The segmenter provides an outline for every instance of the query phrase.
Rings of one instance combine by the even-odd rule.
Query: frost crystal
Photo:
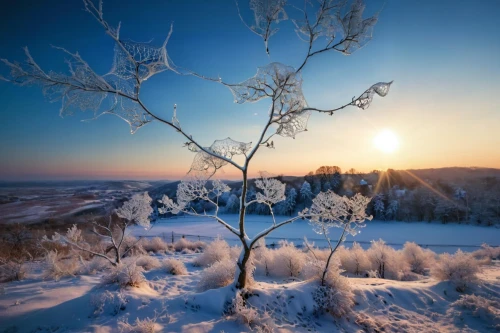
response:
[[[279,23],[280,21],[287,20],[288,18],[284,8],[287,2],[286,0],[250,0],[249,5],[254,14],[254,19],[255,23],[252,25],[247,27],[252,31],[263,38],[266,49],[266,53],[269,54],[268,42],[270,37],[275,34],[278,30],[277,28],[272,28],[273,23]]]
[[[235,155],[240,155],[245,154],[251,149],[251,143],[238,142],[228,137],[228,138],[221,140],[215,140],[213,144],[209,147],[205,147],[205,151],[199,149],[191,143],[187,144],[189,150],[197,152],[193,161],[190,171],[200,176],[204,175],[210,177],[215,174],[217,170],[228,164],[228,162],[220,157],[230,160]],[[211,152],[217,156],[212,155],[206,152]]]
[[[263,191],[263,193],[256,193],[256,201],[260,203],[275,204],[286,199],[285,194],[285,189],[286,185],[278,180],[273,178],[268,177],[263,175],[261,179],[257,179],[255,182],[255,186]]]
[[[373,85],[368,89],[359,97],[353,101],[353,105],[357,106],[359,108],[363,109],[367,109],[371,104],[374,95],[376,94],[384,98],[388,93],[391,85],[393,81],[387,83],[381,82]]]

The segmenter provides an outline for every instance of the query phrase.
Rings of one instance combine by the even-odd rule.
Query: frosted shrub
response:
[[[336,317],[342,317],[348,314],[352,309],[354,305],[354,294],[347,278],[340,275],[340,271],[337,264],[331,264],[325,278],[325,286],[319,286],[313,293],[313,298],[316,304],[315,309],[315,313],[329,313]]]
[[[207,245],[204,250],[202,254],[193,261],[196,266],[207,267],[213,265],[214,263],[230,259],[230,248],[227,242],[221,239],[217,238],[217,239]]]
[[[360,275],[364,274],[371,269],[371,264],[366,252],[360,245],[361,244],[354,242],[352,248],[339,252],[339,256],[341,263],[342,268],[347,272],[356,275]]]
[[[274,250],[274,259],[270,268],[270,276],[281,277],[285,278],[288,277],[298,277],[300,274],[306,261],[306,257],[305,253],[297,249],[293,244],[283,240],[284,241],[280,241],[280,248]]]
[[[446,253],[440,255],[439,259],[431,269],[431,276],[441,281],[450,281],[456,285],[457,291],[463,292],[470,284],[478,281],[477,275],[480,271],[478,263],[471,254],[465,253],[458,249],[455,254],[451,255]]]
[[[157,327],[155,318],[146,318],[141,320],[137,317],[135,323],[129,325],[128,321],[118,321],[118,325],[120,332],[127,333],[149,333],[160,332],[160,329]]]
[[[47,252],[45,258],[45,270],[42,276],[47,279],[52,279],[58,281],[60,278],[70,276],[75,276],[78,272],[80,268],[79,264],[77,260],[72,258],[68,259],[62,259],[58,252],[56,250]]]
[[[268,276],[270,275],[270,269],[272,265],[274,258],[274,251],[268,249],[265,244],[265,239],[261,238],[254,247],[252,254],[252,260],[255,266],[255,274],[259,275]]]
[[[146,271],[147,271],[161,267],[161,265],[160,261],[156,258],[148,255],[142,255],[144,256],[140,256],[135,259],[136,263],[136,265],[141,267]]]
[[[26,269],[25,264],[21,262],[10,261],[2,262],[0,259],[0,282],[18,281],[23,280],[26,276]]]
[[[459,300],[458,300],[450,304],[452,307],[464,309],[469,312],[475,317],[477,317],[481,319],[483,323],[484,323],[492,328],[500,329],[500,302],[494,300],[490,300],[483,297],[472,294],[473,295],[461,295]]]
[[[406,242],[402,250],[402,254],[403,258],[409,266],[410,271],[414,273],[420,274],[424,274],[425,269],[430,267],[435,263],[434,254],[432,251],[423,249],[414,242]]]
[[[485,264],[490,264],[493,259],[500,259],[500,247],[492,247],[487,244],[482,244],[481,249],[474,251],[472,254],[475,258]]]
[[[252,332],[272,333],[276,327],[272,319],[267,312],[261,313],[255,308],[250,305],[245,299],[242,295],[247,291],[242,290],[237,292],[235,297],[231,303],[227,307],[224,312],[225,314],[230,316],[239,322],[245,325],[250,328]]]
[[[312,279],[320,279],[324,270],[324,268],[326,264],[326,260],[319,260],[314,258],[312,259],[308,259],[304,265],[301,273],[301,277],[305,280]]]
[[[136,264],[135,260],[128,260],[111,268],[111,270],[104,275],[101,280],[103,284],[117,284],[122,287],[130,286],[134,287],[138,287],[146,280],[143,274],[144,269]]]
[[[399,253],[391,247],[387,246],[383,240],[372,241],[372,245],[367,251],[367,256],[371,262],[372,268],[377,271],[378,277],[386,279],[400,280],[403,276],[404,272],[408,270],[408,265],[402,258],[401,254]]]
[[[130,236],[125,236],[122,246],[123,247],[123,251],[126,252],[127,256],[135,256],[147,254],[145,250],[142,246],[141,241],[134,237],[129,235]]]
[[[186,275],[189,273],[188,272],[184,264],[184,263],[179,260],[175,259],[167,259],[162,262],[162,266],[165,271],[169,274],[176,275]]]
[[[161,252],[168,250],[168,243],[164,242],[162,238],[158,237],[154,237],[150,239],[142,239],[141,244],[145,251],[148,252],[152,252],[156,253]]]
[[[195,251],[199,251],[203,249],[206,245],[206,243],[200,241],[194,242],[189,241],[185,238],[181,238],[173,244],[175,251],[180,252],[186,249],[188,250]]]
[[[82,272],[83,274],[94,275],[106,269],[109,265],[109,261],[101,257],[96,256],[89,261],[82,261]]]
[[[94,308],[93,313],[94,316],[98,316],[103,314],[115,316],[121,311],[125,310],[128,301],[125,296],[122,292],[112,292],[107,290],[101,293],[96,293],[91,296],[91,304]]]
[[[236,268],[236,264],[232,261],[227,260],[223,261],[217,262],[211,266],[203,270],[200,281],[197,288],[201,291],[223,287],[229,285],[233,281],[235,274]]]

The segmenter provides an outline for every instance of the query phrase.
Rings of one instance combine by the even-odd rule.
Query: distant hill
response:
[[[475,178],[492,177],[500,177],[500,169],[491,168],[469,167],[471,168],[463,167],[448,167],[444,168],[415,169],[405,170],[412,173],[418,177],[422,179],[437,180],[450,181],[457,182],[470,180]],[[397,170],[399,171],[403,171],[402,174],[405,174],[404,170]]]

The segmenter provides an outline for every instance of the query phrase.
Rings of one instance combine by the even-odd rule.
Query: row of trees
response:
[[[365,174],[356,173],[353,168],[344,174],[338,166],[322,166],[315,172],[308,173],[303,178],[299,177],[293,180],[285,181],[283,176],[274,177],[286,183],[285,193],[286,199],[272,206],[274,214],[279,215],[289,216],[311,205],[312,201],[319,193],[330,191],[340,195],[352,196],[358,193],[373,198],[367,208],[368,215],[373,215],[377,220],[400,221],[439,221],[443,223],[453,222],[464,223],[474,223],[486,225],[497,224],[500,220],[500,180],[494,177],[473,178],[465,182],[452,183],[439,180],[410,180],[403,172],[390,169],[384,172],[375,171]],[[240,206],[241,188],[235,187],[219,197],[219,205],[222,213],[235,214],[239,212]],[[266,215],[271,215],[271,210],[269,206],[257,202],[247,207],[247,214]],[[200,213],[214,208],[209,203],[199,200],[191,202],[190,207]],[[253,181],[249,181],[249,186],[247,196],[250,200],[254,200],[259,192],[256,188]]]

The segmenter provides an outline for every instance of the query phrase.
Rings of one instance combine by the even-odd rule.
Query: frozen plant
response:
[[[181,238],[173,244],[174,250],[178,252],[180,252],[184,250],[199,251],[203,249],[206,245],[206,243],[199,241],[194,242],[190,241],[185,238]]]
[[[389,246],[381,239],[377,241],[372,241],[371,247],[367,251],[367,255],[370,261],[371,261],[372,269],[376,271],[379,278],[397,280],[401,280],[404,274],[408,269],[408,264],[403,258],[401,253]]]
[[[165,259],[162,263],[162,267],[168,274],[177,275],[186,275],[189,273],[188,272],[184,264],[184,263],[179,260],[175,259]]]
[[[147,255],[143,255],[136,258],[135,257],[136,265],[141,267],[146,271],[147,271],[161,267],[161,264],[159,260],[155,257]]]
[[[449,281],[455,284],[457,291],[462,292],[473,283],[478,281],[477,275],[480,271],[479,264],[472,254],[462,252],[459,248],[455,254],[451,255],[448,253],[444,253],[439,256],[439,259],[431,269],[431,276],[441,281]]]
[[[0,282],[18,281],[23,280],[26,276],[26,268],[24,262],[20,262],[16,260],[10,260],[8,261],[0,258]]]
[[[311,208],[304,210],[301,214],[309,216],[310,223],[311,223],[315,232],[324,236],[329,246],[330,252],[325,265],[321,279],[321,285],[325,285],[325,281],[329,266],[334,253],[345,239],[348,233],[354,236],[358,233],[358,229],[364,227],[366,220],[371,220],[372,216],[367,216],[366,209],[370,199],[361,195],[359,193],[352,197],[340,196],[330,190],[326,192],[321,192],[313,199]],[[342,229],[342,233],[334,246],[329,235],[329,230],[334,227]]]
[[[74,276],[79,272],[80,266],[77,260],[73,258],[67,259],[62,258],[60,254],[55,250],[47,252],[45,259],[45,269],[43,274],[44,278],[48,279],[52,279],[57,281],[63,277]]]
[[[162,238],[158,237],[154,237],[150,239],[145,239],[145,238],[141,240],[141,245],[146,252],[156,252],[154,253],[163,252],[169,249],[167,244]]]
[[[307,123],[313,112],[331,115],[348,107],[366,110],[371,104],[375,95],[383,97],[387,95],[392,82],[382,82],[374,84],[356,97],[350,98],[342,105],[325,109],[316,108],[307,102],[302,87],[302,70],[314,56],[331,51],[349,55],[370,42],[377,15],[364,17],[365,4],[363,0],[345,1],[323,0],[306,2],[303,10],[294,7],[290,13],[285,12],[286,0],[250,0],[250,9],[253,13],[253,23],[248,26],[251,31],[262,37],[268,51],[269,38],[277,34],[276,24],[290,17],[296,28],[297,36],[304,41],[306,52],[296,67],[276,62],[259,67],[255,75],[238,83],[225,82],[222,78],[210,78],[174,64],[168,53],[167,45],[172,32],[172,27],[161,44],[134,42],[121,35],[121,25],[114,27],[104,17],[102,1],[84,0],[85,10],[91,14],[115,44],[112,68],[103,75],[98,74],[79,54],[58,47],[68,58],[69,74],[43,70],[25,47],[26,63],[22,64],[4,59],[2,61],[10,71],[10,76],[1,79],[20,85],[39,85],[50,100],[62,100],[60,115],[67,115],[76,110],[91,111],[95,119],[105,114],[115,115],[128,123],[132,133],[154,120],[171,128],[184,138],[186,148],[195,154],[190,170],[195,180],[179,184],[176,202],[166,196],[161,200],[164,205],[163,212],[195,214],[188,205],[192,200],[203,200],[213,204],[215,213],[206,215],[223,225],[241,241],[242,250],[238,260],[234,280],[237,289],[245,288],[249,274],[247,266],[255,243],[276,229],[300,219],[311,217],[306,213],[275,223],[251,238],[246,234],[245,217],[249,201],[247,197],[249,167],[252,160],[261,147],[274,148],[274,135],[294,139],[299,133],[307,131]],[[252,143],[225,138],[206,145],[187,132],[183,126],[175,105],[172,117],[162,117],[163,108],[156,110],[147,106],[141,95],[144,82],[165,71],[181,75],[189,75],[223,85],[230,90],[237,104],[251,103],[266,99],[269,103],[268,116],[256,141]],[[213,181],[209,190],[205,185],[208,179],[227,164],[241,172],[242,185],[239,209],[239,221],[236,227],[231,226],[218,216],[218,199],[222,193],[228,191],[228,187],[218,181]],[[118,265],[123,255],[120,250],[125,228],[121,228],[117,240],[111,224],[96,227],[96,232],[110,241],[116,253],[113,259],[101,253],[92,253],[107,258],[112,265]],[[271,207],[285,197],[281,193],[281,185],[274,181],[264,180],[258,200]],[[147,224],[146,211],[132,209],[127,205],[116,213],[127,223]],[[233,157],[239,157],[242,162],[237,162]],[[241,18],[246,14],[239,11]],[[75,247],[81,246],[72,242]]]
[[[123,257],[133,250],[140,246],[136,240],[131,244],[126,243],[133,239],[128,239],[126,232],[128,227],[133,224],[137,224],[145,228],[150,228],[149,217],[153,211],[151,207],[151,199],[146,191],[143,193],[134,195],[119,208],[115,212],[120,219],[117,221],[110,216],[107,224],[93,222],[93,233],[106,240],[109,244],[109,248],[113,250],[115,256],[110,256],[108,249],[103,249],[103,251],[97,252],[86,243],[81,234],[81,230],[77,228],[76,224],[67,230],[66,234],[62,235],[56,232],[50,239],[45,236],[43,241],[50,242],[60,242],[65,243],[78,250],[89,253],[94,256],[100,257],[106,260],[113,266],[119,265]]]
[[[279,242],[280,247],[276,250],[272,250],[269,252],[273,252],[273,260],[269,270],[271,276],[280,277],[284,278],[299,277],[300,274],[306,262],[306,254],[295,247],[293,243],[290,243],[285,240]]]
[[[217,262],[211,266],[203,270],[201,274],[201,278],[198,284],[198,289],[201,291],[205,291],[211,289],[220,288],[229,285],[233,281],[236,268],[235,263],[229,260]]]
[[[217,262],[228,260],[230,260],[230,248],[226,241],[218,238],[210,243],[205,247],[203,252],[193,261],[194,265],[203,267],[207,267],[212,265]]]
[[[132,259],[128,259],[130,260],[125,260],[119,264],[114,266],[102,276],[101,281],[104,284],[117,284],[122,287],[126,287],[129,286],[134,287],[138,287],[146,280],[143,274],[144,270],[142,267],[137,265],[136,260]]]
[[[371,264],[368,258],[366,251],[361,247],[359,243],[354,242],[352,247],[343,252],[340,257],[341,263],[342,268],[347,272],[356,275],[361,275],[371,269]]]
[[[128,301],[125,296],[121,291],[117,292],[113,292],[106,290],[100,293],[95,293],[91,295],[91,305],[94,307],[93,314],[96,317],[100,315],[105,314],[116,316],[119,312],[125,310]]]
[[[452,307],[464,310],[471,313],[475,317],[480,318],[482,322],[490,328],[493,328],[497,330],[500,329],[500,301],[493,299],[488,299],[484,297],[477,295],[472,294],[470,295],[460,295],[460,298],[456,301],[450,304]]]
[[[433,252],[429,250],[425,250],[413,242],[406,242],[402,250],[402,254],[404,259],[409,264],[411,272],[419,274],[424,274],[425,269],[429,268],[433,265],[435,260]]]

